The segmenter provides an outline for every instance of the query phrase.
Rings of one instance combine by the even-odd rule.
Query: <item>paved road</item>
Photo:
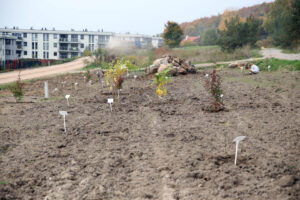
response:
[[[49,76],[75,71],[80,69],[84,67],[85,66],[84,61],[85,60],[90,60],[90,58],[84,57],[71,62],[66,63],[58,65],[55,65],[47,67],[42,67],[31,69],[25,69],[21,71],[21,79],[24,80],[32,79],[37,78]],[[0,84],[9,83],[15,81],[17,79],[19,71],[18,70],[14,71],[5,73],[0,73]]]

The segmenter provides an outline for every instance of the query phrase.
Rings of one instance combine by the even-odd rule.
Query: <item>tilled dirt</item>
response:
[[[244,75],[238,70],[224,70],[219,72],[223,78],[224,100],[226,111],[215,113],[209,113],[202,110],[210,101],[203,87],[206,72],[175,77],[167,86],[169,95],[164,100],[156,100],[155,89],[151,84],[151,78],[139,76],[135,82],[132,78],[126,81],[118,103],[114,104],[113,113],[107,103],[108,87],[102,88],[95,75],[93,85],[84,84],[81,74],[74,74],[48,79],[51,93],[49,100],[43,100],[43,80],[26,85],[25,103],[14,103],[6,91],[1,91],[0,112],[0,199],[96,199],[135,200],[158,199],[164,200],[225,199],[254,199],[295,200],[300,198],[300,96],[299,73],[282,72],[262,73],[252,76]],[[234,165],[235,144],[232,139],[242,135],[247,138],[239,144],[239,154],[237,166]],[[63,132],[63,120],[58,110],[65,110],[69,112],[66,118],[67,132]],[[65,94],[71,94],[69,108],[64,98]],[[74,90],[72,83],[79,82],[78,90]],[[61,81],[67,81],[63,88]],[[54,92],[54,87],[60,90]]]

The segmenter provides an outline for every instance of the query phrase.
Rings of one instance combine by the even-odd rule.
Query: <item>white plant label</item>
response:
[[[86,76],[84,76],[84,82],[86,82]]]
[[[44,90],[46,100],[48,97],[49,99],[49,94],[48,85],[48,81],[45,81],[44,84]]]
[[[76,81],[75,84],[74,82],[75,90],[77,90],[77,87],[78,83]]]
[[[136,80],[137,76],[138,75],[134,75],[134,80]]]
[[[59,111],[59,114],[63,116],[64,122],[64,132],[66,132],[66,125],[65,118],[67,114],[68,116],[67,111]]]
[[[220,96],[222,99],[224,95],[222,94]]]
[[[109,100],[108,98],[108,103],[110,104],[110,108],[112,112],[112,105],[114,101],[111,97]]]
[[[269,64],[268,69],[269,72],[271,68],[271,67]]]
[[[58,88],[56,88],[52,91],[55,92],[59,91],[58,90]]]
[[[207,74],[205,76],[207,79],[209,75]]]
[[[62,84],[63,88],[64,87],[66,82],[64,81],[60,83]]]
[[[118,98],[119,100],[120,91],[119,89],[118,92]]]
[[[69,104],[69,100],[70,96],[68,93],[65,97],[67,99],[67,103],[69,107],[70,105]]]
[[[247,137],[245,136],[239,136],[237,137],[232,141],[237,143],[236,144],[235,159],[234,163],[236,166],[237,163],[238,149],[239,142],[245,139]]]
[[[89,83],[90,87],[92,84],[92,80],[90,80]]]

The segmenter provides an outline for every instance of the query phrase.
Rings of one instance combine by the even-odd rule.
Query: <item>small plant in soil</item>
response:
[[[85,79],[86,83],[90,81],[91,79],[91,75],[90,70],[87,70],[84,74],[84,75],[86,78]]]
[[[171,68],[169,67],[163,71],[159,73],[157,73],[155,74],[155,78],[152,84],[152,85],[156,85],[157,89],[156,87],[156,94],[158,98],[162,98],[163,95],[167,95],[167,91],[165,87],[164,87],[167,83],[171,81],[171,79],[167,74],[170,70]]]
[[[129,61],[124,59],[120,59],[122,60],[118,60],[114,63],[111,63],[109,68],[106,70],[105,77],[106,82],[113,94],[116,94],[117,90],[120,90],[122,87],[123,82],[124,84],[124,80],[123,75],[128,72],[127,71],[128,69],[132,69],[136,67]]]
[[[12,84],[9,88],[10,92],[12,92],[13,95],[17,102],[22,100],[24,95],[24,84],[21,79],[21,71],[19,71],[18,77],[16,82]]]
[[[215,69],[214,69],[212,73],[208,75],[208,76],[205,81],[205,88],[211,96],[211,104],[208,108],[208,111],[217,112],[223,110],[224,110],[223,95],[223,91],[221,88],[221,79],[220,75],[218,75]]]

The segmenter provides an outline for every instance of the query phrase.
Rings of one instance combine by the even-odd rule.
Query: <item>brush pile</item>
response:
[[[195,66],[190,63],[192,62],[186,61],[183,59],[178,58],[180,57],[172,56],[169,55],[162,58],[158,59],[153,62],[153,64],[146,68],[145,72],[148,74],[152,74],[163,71],[169,67],[171,68],[169,72],[168,71],[168,75],[174,76],[179,75],[184,75],[190,73],[196,73],[197,70]]]

